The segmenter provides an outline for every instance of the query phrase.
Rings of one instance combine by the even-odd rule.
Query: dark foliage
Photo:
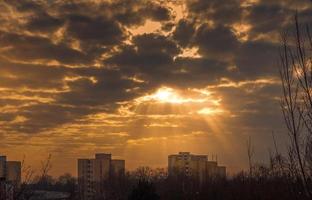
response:
[[[153,184],[153,183],[146,181],[139,181],[134,189],[133,189],[128,198],[128,200],[159,200],[160,198],[158,194],[157,195],[156,190]]]

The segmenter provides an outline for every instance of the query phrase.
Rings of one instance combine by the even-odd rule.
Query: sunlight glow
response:
[[[243,41],[248,41],[249,37],[248,32],[249,34],[249,32],[252,27],[250,24],[242,23],[238,23],[234,24],[232,28],[233,28],[234,33],[240,41],[245,42]]]
[[[135,36],[138,35],[145,33],[145,34],[152,33],[159,31],[161,28],[161,23],[159,22],[154,21],[150,20],[146,20],[144,24],[143,25],[128,29],[129,32]]]
[[[191,48],[186,48],[182,49],[182,53],[177,56],[182,57],[184,57],[189,58],[187,57],[194,58],[199,58],[203,57],[198,53],[198,49],[197,47],[193,47]]]
[[[211,115],[223,113],[224,111],[220,109],[206,108],[204,108],[196,112],[199,114],[206,115]]]
[[[206,99],[208,98],[192,98],[184,97],[178,93],[178,92],[171,88],[167,87],[161,87],[161,88],[157,90],[154,94],[143,97],[143,100],[152,100],[158,102],[175,104],[192,103],[202,103],[208,100]]]
[[[180,102],[182,100],[178,95],[174,93],[173,89],[169,88],[162,88],[158,90],[152,97],[156,100],[163,102],[167,102],[174,103]]]

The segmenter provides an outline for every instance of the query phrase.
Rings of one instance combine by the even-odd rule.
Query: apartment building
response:
[[[7,161],[7,157],[5,156],[0,156],[0,178],[1,178],[7,182],[9,182],[14,185],[19,186],[21,183],[21,162],[17,161]]]
[[[109,180],[109,178],[114,178],[123,176],[125,172],[125,160],[113,160],[111,154],[99,153],[100,154],[95,154],[95,158],[89,159],[78,159],[78,175],[79,195],[81,200],[89,200],[94,199],[101,195],[101,198],[105,192],[103,187],[103,183]]]
[[[13,200],[14,198],[14,186],[6,181],[5,178],[0,178],[0,200]]]
[[[169,155],[168,158],[168,172],[169,176],[175,176],[179,174],[181,174],[198,179],[201,182],[205,181],[207,178],[212,177],[220,176],[221,177],[225,177],[226,175],[226,167],[222,166],[218,166],[218,165],[217,161],[209,161],[207,155],[194,155],[189,152],[179,152],[179,154],[173,155]]]
[[[5,178],[6,176],[6,161],[7,163],[6,158],[7,160],[6,156],[1,156],[0,154],[0,178]]]
[[[21,182],[21,162],[17,161],[7,161],[7,157],[5,156],[1,156],[0,154],[0,200],[13,200],[14,190],[20,186]]]

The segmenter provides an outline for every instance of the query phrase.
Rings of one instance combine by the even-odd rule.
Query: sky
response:
[[[279,105],[281,90],[278,70],[280,41],[280,32],[293,27],[293,17],[296,10],[302,23],[312,22],[312,4],[307,0],[124,0],[2,0],[0,4],[0,154],[6,154],[9,160],[23,160],[35,170],[39,172],[41,163],[51,154],[52,169],[51,174],[56,176],[69,172],[76,176],[77,158],[91,158],[98,152],[112,153],[114,158],[125,159],[127,169],[132,170],[139,166],[167,167],[167,155],[185,151],[217,157],[219,164],[227,166],[229,172],[236,172],[248,166],[246,141],[250,138],[255,150],[254,160],[258,162],[268,162],[269,152],[273,150],[272,131],[277,139],[278,147],[282,152],[288,142]]]

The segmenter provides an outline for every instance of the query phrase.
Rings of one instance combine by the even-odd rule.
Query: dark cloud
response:
[[[245,77],[250,77],[273,76],[278,76],[278,48],[279,48],[278,44],[272,44],[272,43],[257,41],[259,42],[249,42],[243,43],[240,47],[236,56],[235,57],[235,62],[241,73],[243,73]]]
[[[312,4],[308,1],[301,1],[283,0],[262,0],[257,4],[272,6],[278,6],[286,8],[294,9],[294,10],[298,9],[300,10],[304,8],[310,7],[311,5]]]
[[[47,13],[42,13],[34,15],[33,16],[29,18],[27,23],[26,26],[29,31],[35,31],[47,33],[51,33],[55,31],[59,28],[64,24],[64,20],[52,16]]]
[[[40,12],[42,11],[44,6],[43,7],[43,2],[37,1],[27,0],[23,1],[15,0],[4,0],[5,3],[17,9],[17,11],[22,12]]]
[[[202,20],[211,20],[218,25],[228,25],[237,22],[239,22],[242,14],[241,4],[241,1],[237,0],[208,0],[210,1],[204,0],[190,0],[192,1],[188,1],[188,9],[191,15],[192,15],[196,18],[199,18],[198,17]]]
[[[124,0],[118,0],[116,1],[115,1],[111,4],[105,4],[101,5],[101,8],[106,7],[110,7],[113,13],[113,17],[118,21],[127,26],[138,25],[144,23],[145,19],[150,19],[156,21],[168,21],[172,19],[173,17],[170,9],[169,8],[152,1],[146,1],[138,0],[140,1]]]
[[[9,77],[1,77],[0,75],[1,80],[6,80],[0,86],[13,89],[5,93],[3,92],[0,94],[13,98],[20,95],[20,101],[1,98],[0,107],[13,106],[18,109],[14,110],[0,116],[1,121],[14,121],[16,116],[21,116],[27,119],[25,121],[6,125],[3,130],[10,131],[18,131],[26,133],[36,133],[48,130],[62,124],[75,121],[88,114],[103,112],[114,112],[118,107],[118,102],[129,100],[137,96],[139,93],[128,93],[126,89],[137,86],[132,80],[123,79],[118,71],[114,71],[101,69],[73,69],[45,67],[39,66],[34,67],[25,65],[16,65],[12,64],[5,69],[0,69],[1,74],[5,74]],[[79,77],[76,79],[65,83],[64,80],[67,77]],[[29,92],[18,91],[23,88],[29,89]],[[96,82],[90,80],[94,75]],[[47,103],[45,98],[51,99]],[[60,90],[57,94],[54,90]],[[19,77],[16,81],[14,77]],[[62,90],[66,87],[66,91]],[[41,90],[36,92],[39,88]]]
[[[92,82],[89,78],[82,78],[76,81],[67,84],[71,91],[63,93],[57,97],[57,101],[60,103],[78,107],[83,106],[100,106],[104,110],[112,112],[116,109],[118,102],[126,101],[133,98],[138,95],[133,92],[128,94],[127,90],[137,86],[136,83],[128,79],[123,78],[121,74],[117,71],[113,70],[109,70],[99,69],[92,72],[93,76],[96,78],[96,82]],[[86,74],[83,72],[78,72],[78,74]],[[87,74],[91,75],[89,71]]]
[[[6,60],[0,60],[0,76],[2,81],[0,83],[0,87],[16,89],[19,88],[44,89],[61,89],[63,86],[63,82],[62,82],[66,75],[71,75],[70,71],[65,70],[65,68],[54,66],[56,67],[49,67],[42,65],[25,64],[17,63],[13,63]]]
[[[6,122],[14,120],[15,116],[16,117],[15,113],[4,113],[0,114],[0,122]]]
[[[170,71],[170,65],[173,65],[174,60],[173,57],[177,55],[180,51],[179,47],[171,40],[162,35],[154,34],[145,34],[134,37],[133,41],[133,45],[123,47],[120,52],[106,60],[106,63],[111,64],[117,65],[123,70],[131,72],[145,73],[149,73],[153,74],[168,70]]]
[[[251,24],[252,28],[250,32],[251,37],[255,37],[259,35],[260,34],[267,34],[271,32],[279,32],[284,25],[291,19],[288,18],[294,15],[290,11],[290,10],[284,8],[278,5],[270,5],[260,4],[250,8],[249,14],[247,18],[248,23]]]
[[[78,108],[74,107],[63,106],[55,104],[37,104],[39,105],[27,106],[20,109],[17,115],[25,117],[27,120],[19,123],[15,123],[10,125],[11,126],[4,127],[4,130],[9,131],[16,131],[24,133],[33,134],[48,130],[57,126],[64,124],[68,122],[73,122],[81,117],[86,115],[92,113],[90,109],[82,107]]]
[[[183,19],[179,21],[174,32],[173,33],[173,37],[182,47],[186,47],[190,42],[195,32],[195,28],[193,23],[189,21]]]
[[[195,42],[196,44],[199,48],[199,52],[203,55],[209,57],[214,57],[219,58],[222,60],[227,59],[233,55],[236,51],[240,44],[235,35],[229,28],[223,26],[219,26],[212,28],[207,25],[208,24],[202,24],[198,29],[195,38]]]
[[[159,5],[148,4],[147,8],[143,11],[147,17],[153,20],[158,21],[167,21],[171,19],[171,10],[166,7]]]
[[[175,88],[200,88],[219,85],[224,79],[237,82],[278,76],[276,68],[278,46],[271,37],[264,37],[291,25],[290,19],[296,5],[305,23],[310,21],[310,8],[303,4],[294,5],[289,1],[269,1],[263,0],[253,5],[243,6],[240,0],[190,0],[185,3],[186,13],[182,19],[175,20],[174,11],[165,2],[138,0],[123,0],[94,2],[84,1],[26,1],[6,0],[2,5],[7,16],[0,15],[0,20],[5,26],[1,27],[0,38],[1,53],[0,64],[0,87],[7,90],[0,99],[0,106],[10,110],[0,116],[1,120],[8,122],[4,130],[31,133],[37,133],[79,120],[90,114],[101,113],[116,113],[121,104],[156,90],[161,86],[169,86]],[[259,88],[253,95],[247,92],[253,89],[221,88],[216,90],[224,99],[224,103],[248,125],[259,119],[259,126],[266,126],[267,120],[260,121],[266,114],[270,114],[274,104],[271,97],[277,90],[277,86]],[[144,24],[148,20],[161,23],[161,29],[156,32],[133,35],[129,31]],[[239,40],[233,28],[236,24],[246,23],[251,25],[251,29],[245,34],[249,36],[246,42]],[[198,48],[199,57],[180,55],[187,48]],[[263,111],[263,114],[257,114],[247,121],[247,113],[254,110]],[[12,123],[17,116],[24,116],[27,121]],[[204,126],[200,120],[192,123]],[[10,15],[7,6],[15,12]]]
[[[55,60],[67,64],[86,64],[91,62],[91,58],[83,53],[77,50],[71,48],[64,43],[56,44],[52,43],[50,39],[44,37],[36,36],[30,36],[18,34],[14,33],[0,32],[0,45],[3,47],[9,47],[1,53],[6,56],[14,60],[18,59],[22,59],[27,61],[48,59],[49,60]]]
[[[172,41],[164,36],[156,34],[145,34],[137,36],[132,40],[138,49],[138,53],[159,53],[159,52],[173,56],[173,55],[177,55],[180,51],[176,44]]]
[[[173,17],[170,9],[167,7],[160,4],[155,1],[148,1],[140,0],[136,1],[130,0],[118,0],[110,2],[104,1],[95,4],[91,4],[85,1],[73,1],[63,2],[53,6],[63,15],[73,14],[74,13],[78,15],[97,16],[105,17],[110,19],[115,22],[118,22],[126,26],[140,25],[144,23],[146,19],[157,21],[170,21]]]
[[[169,79],[172,85],[178,85],[181,87],[186,87],[190,86],[195,87],[204,87],[208,84],[213,84],[217,83],[221,76],[229,76],[230,74],[227,69],[228,63],[207,58],[178,58],[174,61],[177,68],[172,74],[172,78]]]
[[[92,18],[87,16],[79,15],[69,15],[68,18],[68,26],[67,30],[69,35],[77,39],[86,43],[92,43],[92,45],[112,45],[120,43],[124,37],[122,29],[117,22],[107,19],[100,17]]]

